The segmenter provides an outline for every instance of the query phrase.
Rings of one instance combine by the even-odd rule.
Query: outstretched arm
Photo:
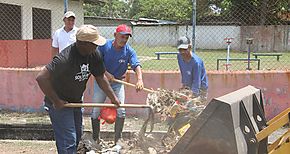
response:
[[[59,53],[59,48],[52,47],[51,55],[51,59],[52,58]]]
[[[60,99],[57,95],[55,91],[53,90],[52,85],[50,72],[48,71],[46,67],[44,67],[42,71],[37,75],[36,80],[37,81],[40,88],[43,92],[50,100],[53,104],[53,105],[56,109],[60,109],[64,107],[64,105],[66,102]]]
[[[105,94],[109,97],[113,104],[116,104],[118,107],[120,104],[120,102],[116,95],[114,93],[110,85],[106,76],[105,75],[104,73],[103,75],[97,76],[95,76],[96,81],[101,89],[103,90]]]
[[[135,70],[137,81],[136,86],[136,90],[139,91],[143,89],[144,87],[142,76],[142,71],[140,65],[136,67]]]

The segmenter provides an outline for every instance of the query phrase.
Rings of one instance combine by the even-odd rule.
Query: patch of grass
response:
[[[132,46],[136,51],[138,56],[141,61],[143,70],[178,70],[178,67],[176,55],[161,55],[159,60],[157,60],[157,55],[156,57],[155,52],[175,52],[177,51],[176,47],[168,46],[148,47],[144,45]],[[284,70],[290,68],[290,51],[284,51],[282,56],[280,58],[278,62],[275,56],[267,56],[257,57],[261,60],[260,69],[263,70]],[[209,50],[197,49],[196,53],[199,57],[203,59],[205,66],[207,70],[216,70],[217,66],[217,58],[227,58],[227,51],[225,47],[225,49]],[[232,61],[230,68],[232,70],[246,70],[247,66],[247,61]],[[248,55],[247,52],[230,50],[230,58],[247,58]],[[253,61],[249,64],[253,70],[257,70],[257,61]],[[225,70],[224,64],[227,62],[222,61],[219,67],[221,70]],[[251,58],[255,58],[254,57],[251,53]]]

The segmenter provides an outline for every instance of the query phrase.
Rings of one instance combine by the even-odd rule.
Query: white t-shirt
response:
[[[72,44],[75,42],[76,42],[76,35],[78,28],[74,26],[74,27],[71,31],[67,32],[64,30],[64,26],[60,28],[61,29],[56,30],[54,34],[52,40],[53,38],[52,43],[52,47],[57,48],[59,48],[59,52],[61,52],[63,49]]]

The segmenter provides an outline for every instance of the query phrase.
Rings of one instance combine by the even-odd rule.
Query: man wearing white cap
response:
[[[65,48],[76,41],[76,33],[78,28],[75,25],[75,18],[76,18],[75,14],[71,11],[67,11],[63,16],[64,26],[63,26],[57,30],[55,32],[52,39],[52,58],[57,54],[63,50]]]
[[[208,86],[208,79],[203,61],[202,59],[198,57],[195,53],[192,52],[192,46],[191,41],[187,36],[183,36],[178,39],[177,44],[177,48],[179,52],[179,53],[177,57],[182,79],[182,89],[188,89],[192,91],[192,96],[195,97],[199,97],[201,102],[206,103],[207,94]]]
[[[82,134],[82,113],[81,108],[67,108],[63,105],[70,102],[73,103],[82,103],[82,95],[85,90],[87,82],[91,74],[94,76],[97,83],[110,99],[110,100],[119,107],[120,101],[114,93],[105,75],[105,68],[102,57],[98,51],[96,51],[97,46],[105,44],[106,39],[99,35],[97,28],[91,25],[84,25],[79,28],[76,34],[77,41],[66,48],[59,54],[56,55],[50,63],[46,65],[42,71],[38,74],[36,79],[45,96],[44,100],[46,109],[48,111],[55,137],[57,149],[59,154],[73,154],[75,153]]]

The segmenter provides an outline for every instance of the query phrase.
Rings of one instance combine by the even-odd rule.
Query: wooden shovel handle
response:
[[[131,83],[126,82],[121,80],[115,79],[113,79],[114,82],[121,83],[128,86],[136,87],[137,86]],[[187,96],[184,94],[176,92],[176,94],[186,99],[190,100],[192,99],[188,96]],[[156,92],[156,91],[146,88],[143,88],[143,90],[151,93]]]
[[[63,106],[67,107],[118,107],[114,104],[98,103],[68,103]],[[120,104],[120,107],[123,108],[151,108],[153,107],[149,105],[135,104]]]
[[[136,87],[136,85],[131,83],[126,82],[121,80],[115,79],[112,80],[115,82],[120,83],[128,86],[135,87]],[[143,88],[143,90],[151,93],[155,92],[155,91],[147,88]]]

